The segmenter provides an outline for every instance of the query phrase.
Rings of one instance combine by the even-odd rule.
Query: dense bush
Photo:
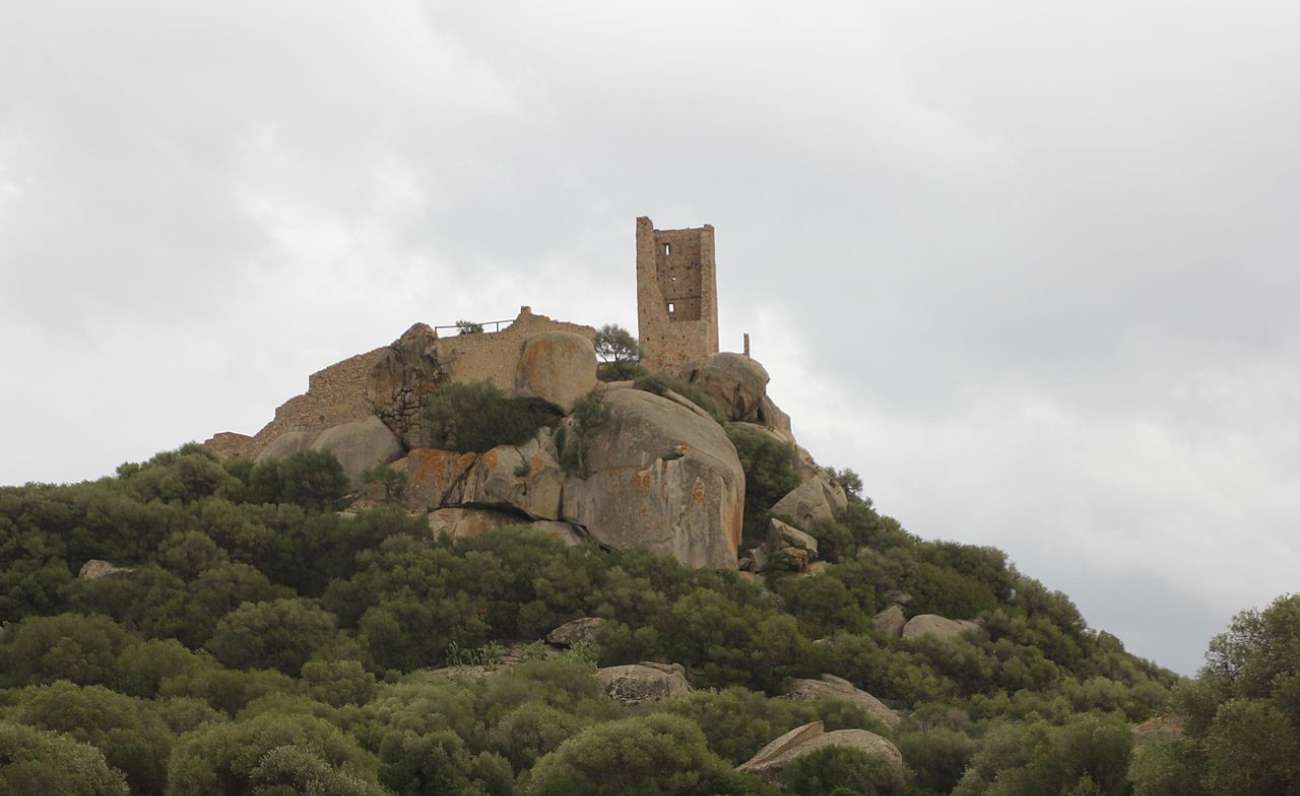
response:
[[[602,326],[597,330],[594,343],[597,357],[603,363],[613,363],[622,364],[639,362],[641,355],[639,343],[635,336],[625,328],[615,324],[607,324]]]
[[[337,461],[318,453],[266,468],[186,446],[93,483],[0,489],[0,603],[8,623],[0,628],[0,789],[25,792],[148,793],[550,793],[555,792],[766,793],[766,786],[731,770],[773,737],[812,720],[892,734],[908,756],[916,794],[991,783],[1018,782],[1055,787],[1107,787],[1117,755],[1111,728],[1162,711],[1173,676],[1127,654],[1115,638],[1090,631],[1068,599],[1015,572],[995,550],[918,540],[860,498],[836,521],[837,541],[823,547],[833,565],[817,576],[771,578],[764,589],[729,572],[690,569],[660,555],[560,544],[529,528],[500,528],[469,540],[430,539],[423,519],[391,506],[341,516]],[[1133,756],[1132,781],[1149,793],[1172,792],[1174,770],[1196,768],[1195,782],[1231,793],[1243,787],[1231,772],[1275,766],[1270,785],[1284,788],[1294,690],[1288,608],[1248,620],[1222,648],[1214,676],[1182,691],[1189,735],[1181,742],[1146,745]],[[593,654],[603,666],[649,660],[680,662],[696,691],[685,698],[630,710],[607,699],[587,660]],[[498,660],[504,644],[538,639],[553,627],[582,615],[608,619],[594,649],[526,662],[476,680],[429,672],[450,662]],[[912,642],[876,634],[869,617],[899,590],[913,594],[909,612],[932,610],[979,618],[981,630],[961,640]],[[780,698],[789,678],[836,674],[878,697],[916,709],[896,734],[843,700],[802,703]],[[756,495],[778,500],[794,477],[793,451],[764,434],[733,428]],[[849,756],[829,755],[825,766],[800,773],[795,792],[892,792]],[[595,396],[581,403],[568,428],[599,427],[608,414]],[[73,575],[90,558],[107,559],[132,571],[88,581]],[[1036,761],[1049,753],[1082,761],[1062,774]],[[1096,712],[1095,729],[1076,732],[1080,712]],[[68,766],[35,767],[33,754]]]
[[[533,436],[540,427],[554,424],[560,415],[541,399],[508,396],[496,386],[486,382],[465,384],[455,383],[445,385],[428,399],[424,409],[425,442],[428,447],[464,452],[483,452],[500,445],[521,445]]]
[[[766,539],[772,506],[800,484],[796,470],[797,458],[793,447],[760,430],[739,424],[728,424],[725,428],[729,438],[735,447],[745,475],[745,502],[742,546],[751,546]]]

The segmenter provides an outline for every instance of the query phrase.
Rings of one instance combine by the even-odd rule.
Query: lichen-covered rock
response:
[[[659,701],[688,693],[692,690],[685,676],[684,668],[679,664],[665,664],[650,662],[599,668],[595,674],[611,698],[625,705],[633,705]]]
[[[519,446],[499,446],[480,454],[416,448],[392,465],[392,469],[406,476],[402,502],[411,511],[422,511],[453,507],[495,508],[521,512],[532,519],[557,520],[560,516],[564,477],[557,460],[555,446],[549,429],[540,429],[536,437]]]
[[[909,620],[903,628],[901,634],[904,639],[936,638],[943,640],[958,637],[969,630],[975,629],[979,627],[977,623],[967,620],[954,620],[933,614],[920,614]]]
[[[828,674],[823,674],[820,679],[794,679],[786,695],[798,701],[813,701],[825,698],[839,699],[856,705],[864,709],[867,713],[880,721],[887,727],[892,728],[898,725],[902,719],[895,711],[867,692],[857,688],[844,679]]]
[[[468,472],[477,460],[477,453],[462,453],[426,448],[416,448],[408,452],[406,456],[390,465],[392,470],[405,476],[406,480],[402,499],[404,506],[413,511],[427,511],[454,504]]]
[[[484,506],[508,506],[523,512],[532,518],[554,520],[560,517],[564,477],[558,462],[550,430],[543,428],[534,438],[519,446],[499,446],[479,455],[466,474],[459,494],[453,497],[460,504]]]
[[[118,567],[107,561],[92,559],[85,562],[79,571],[78,578],[84,580],[95,580],[105,577],[126,574],[133,572],[131,568]]]
[[[602,425],[585,433],[589,477],[569,476],[564,485],[563,518],[585,528],[592,540],[617,549],[646,549],[671,555],[689,566],[735,569],[743,516],[744,475],[734,447],[716,422],[699,416],[668,399],[642,390],[624,389],[604,393],[610,418]]]
[[[833,521],[838,514],[847,508],[847,497],[841,487],[827,476],[824,472],[818,471],[785,496],[772,507],[772,514],[790,516],[802,527],[813,527],[824,522]]]
[[[361,476],[367,469],[392,462],[403,454],[404,450],[396,435],[377,417],[372,416],[367,418],[332,427],[321,432],[310,445],[311,449],[330,453],[338,460],[351,485],[356,487],[361,485]]]
[[[765,397],[769,376],[763,366],[753,359],[742,354],[724,352],[713,354],[702,364],[692,370],[689,380],[711,398],[731,421],[756,421],[759,417],[759,408]]]
[[[897,638],[901,636],[906,620],[902,607],[897,604],[893,604],[875,614],[873,618],[873,626],[876,631],[888,638]]]
[[[551,631],[546,637],[546,642],[554,646],[569,647],[581,642],[591,642],[595,640],[606,620],[599,617],[583,617],[563,624]]]
[[[902,755],[894,744],[879,735],[863,730],[839,730],[825,733],[823,722],[817,721],[796,728],[775,739],[736,770],[753,774],[773,784],[779,783],[783,770],[792,762],[801,756],[822,748],[836,746],[857,749],[871,756],[885,761],[901,775],[904,769]]]
[[[594,388],[597,382],[596,372],[597,366],[592,340],[582,335],[570,332],[545,332],[528,338],[523,347],[516,370],[515,390],[518,394],[540,398],[558,407],[566,413],[572,411],[575,402]]]

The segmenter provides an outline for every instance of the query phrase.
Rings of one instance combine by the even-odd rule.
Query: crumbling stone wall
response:
[[[507,392],[514,391],[516,374],[524,342],[531,337],[548,332],[569,332],[579,334],[594,342],[595,331],[592,327],[553,320],[547,316],[533,314],[530,307],[524,306],[510,326],[498,332],[468,334],[439,339],[437,343],[438,356],[450,382],[468,382],[487,381]]]
[[[487,381],[509,393],[516,389],[516,371],[528,339],[548,332],[571,332],[594,340],[595,330],[587,326],[555,321],[524,306],[514,322],[504,330],[440,338],[427,324],[415,324],[394,343],[341,361],[309,376],[308,392],[290,399],[278,408],[272,421],[251,438],[224,431],[205,443],[221,455],[256,456],[280,435],[290,431],[314,432],[376,415],[409,447],[417,444],[413,437],[425,399],[444,383]]]
[[[673,230],[657,230],[649,218],[640,216],[637,220],[636,251],[639,338],[642,349],[642,363],[650,370],[684,376],[691,366],[719,351],[714,233],[713,226]]]

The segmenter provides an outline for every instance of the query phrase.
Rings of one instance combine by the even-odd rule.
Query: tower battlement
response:
[[[648,217],[638,217],[636,231],[636,259],[638,302],[638,329],[643,365],[651,371],[680,375],[693,364],[697,364],[719,350],[714,230],[713,226],[672,230],[656,230]]]

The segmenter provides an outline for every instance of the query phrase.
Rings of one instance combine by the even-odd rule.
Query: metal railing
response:
[[[500,320],[479,322],[471,322],[482,328],[483,333],[494,332],[498,332],[512,324],[515,319],[504,319]],[[461,327],[459,324],[436,325],[433,327],[436,333],[444,330],[457,330],[459,335],[465,333],[460,331]]]

